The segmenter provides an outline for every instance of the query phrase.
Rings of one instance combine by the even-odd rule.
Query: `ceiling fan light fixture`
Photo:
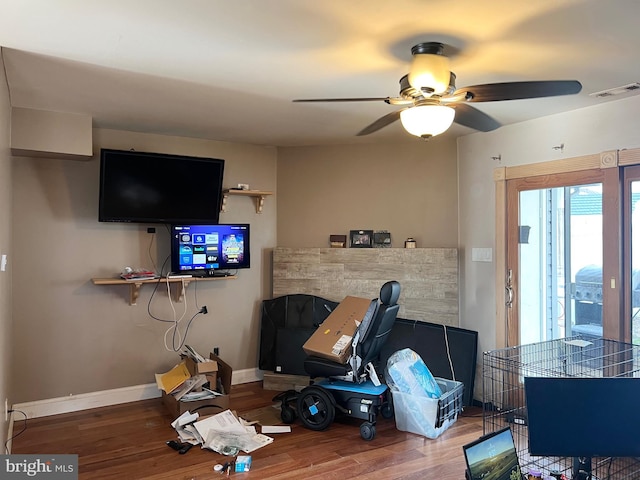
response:
[[[449,59],[443,53],[443,45],[435,42],[428,42],[419,44],[412,47],[412,60],[408,77],[408,81],[413,88],[424,93],[425,96],[430,96],[434,94],[439,95],[447,91],[450,83],[450,72]]]
[[[454,121],[455,111],[452,107],[441,105],[422,105],[403,110],[400,114],[400,119],[403,126],[407,132],[418,137],[427,138],[438,135],[446,131]]]

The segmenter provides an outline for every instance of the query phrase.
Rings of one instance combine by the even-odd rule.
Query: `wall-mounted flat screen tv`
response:
[[[218,224],[221,204],[224,167],[224,160],[220,159],[142,152],[101,149],[101,157],[99,208],[99,222],[124,222],[182,224]]]
[[[250,268],[250,224],[182,225],[171,225],[171,258],[172,272],[176,274],[188,274],[196,276],[214,276],[232,271],[236,269]]]

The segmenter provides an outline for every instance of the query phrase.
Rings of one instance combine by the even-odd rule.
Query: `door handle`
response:
[[[512,308],[513,298],[512,275],[512,271],[510,268],[507,272],[506,282],[505,289],[505,298],[506,296],[505,306],[508,308]]]

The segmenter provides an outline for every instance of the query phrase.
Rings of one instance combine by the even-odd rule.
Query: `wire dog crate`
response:
[[[485,435],[507,426],[511,427],[521,467],[525,473],[531,469],[546,471],[558,470],[571,479],[572,459],[561,457],[536,457],[528,455],[528,443],[527,418],[524,387],[524,377],[640,377],[640,346],[599,338],[590,337],[586,339],[580,336],[490,351],[483,354],[483,427]],[[600,479],[640,479],[640,459],[624,458],[593,458],[593,474]]]

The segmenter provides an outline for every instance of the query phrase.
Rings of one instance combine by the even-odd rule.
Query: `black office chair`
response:
[[[380,382],[375,368],[382,347],[389,335],[399,309],[397,303],[400,293],[400,284],[396,281],[389,281],[382,286],[375,310],[372,316],[364,319],[355,334],[352,344],[352,353],[347,363],[343,364],[312,356],[308,357],[304,363],[305,370],[312,378],[323,377],[323,379],[305,388],[299,393],[293,391],[285,392],[277,397],[282,403],[281,418],[286,423],[294,423],[297,413],[305,427],[314,430],[324,430],[333,422],[337,411],[366,421],[360,426],[361,437],[366,440],[372,440],[375,435],[376,416],[379,412],[386,418],[393,417],[393,411],[389,397],[387,385]],[[295,401],[296,412],[288,403]]]

